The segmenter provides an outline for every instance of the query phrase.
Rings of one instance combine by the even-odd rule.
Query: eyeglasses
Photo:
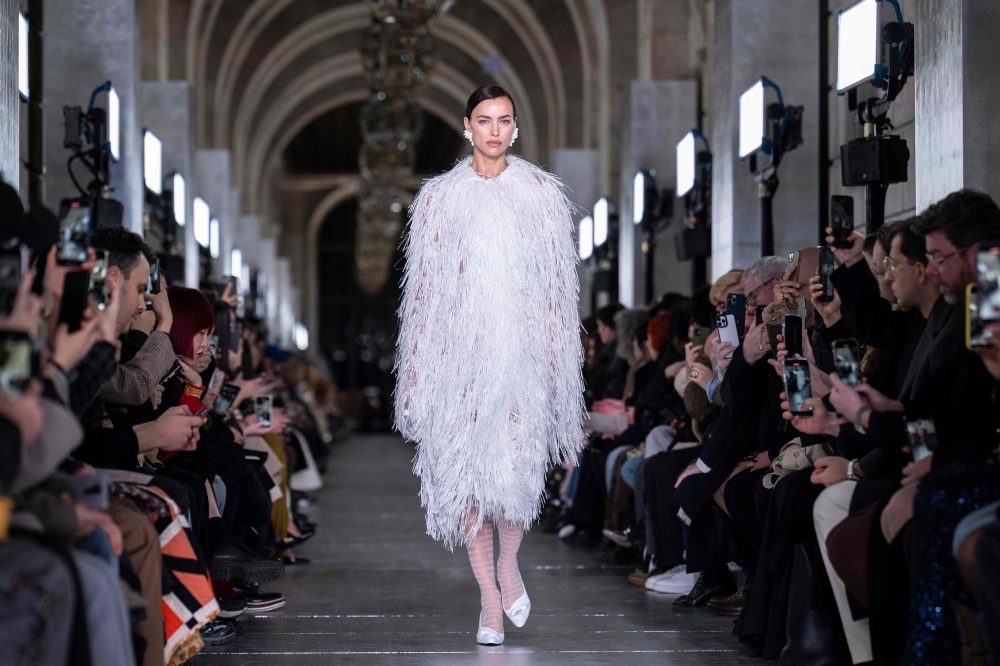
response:
[[[886,274],[894,274],[899,267],[906,265],[912,265],[913,262],[908,261],[903,263],[898,263],[892,260],[889,256],[885,256],[883,260],[883,266]]]
[[[962,248],[948,254],[939,256],[934,256],[933,254],[927,253],[925,255],[929,262],[930,262],[937,266],[942,266],[947,260],[953,256],[963,253],[969,249],[967,246],[966,248]]]
[[[770,284],[776,280],[780,279],[782,276],[778,275],[771,278],[749,293],[746,298],[748,309],[754,309],[758,306],[757,298],[761,291]]]

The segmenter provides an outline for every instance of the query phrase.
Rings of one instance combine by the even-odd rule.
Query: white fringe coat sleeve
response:
[[[427,532],[450,548],[464,543],[487,520],[505,520],[529,526],[542,508],[545,473],[549,467],[574,458],[583,445],[583,353],[579,335],[577,259],[570,207],[558,179],[529,163],[508,155],[508,167],[497,178],[483,179],[472,171],[469,157],[449,172],[427,182],[414,200],[405,247],[406,256],[396,362],[396,428],[418,446],[413,469],[421,478],[421,503],[427,510]]]

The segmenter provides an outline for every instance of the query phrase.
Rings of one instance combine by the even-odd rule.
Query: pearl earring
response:
[[[464,132],[464,137],[474,146],[473,136],[470,130],[466,129]]]
[[[513,145],[518,136],[518,129],[516,126],[509,143],[508,146],[509,147]]]

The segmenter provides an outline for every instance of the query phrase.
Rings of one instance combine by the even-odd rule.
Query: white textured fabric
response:
[[[405,245],[406,257],[396,361],[396,428],[408,439],[418,443],[413,471],[421,477],[421,501],[427,512],[427,533],[450,549],[463,544],[488,520],[530,525],[541,509],[546,468],[573,459],[583,445],[583,352],[579,336],[577,258],[569,203],[557,178],[520,158],[506,156],[508,167],[495,178],[484,179],[471,169],[471,157],[460,161],[452,170],[425,183],[414,201]],[[466,518],[474,508],[476,521],[466,526]]]

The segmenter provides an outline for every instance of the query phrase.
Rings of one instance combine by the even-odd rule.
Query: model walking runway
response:
[[[277,612],[240,618],[243,636],[226,647],[207,649],[192,662],[204,666],[313,666],[335,664],[618,664],[696,664],[706,666],[752,663],[730,636],[733,619],[712,615],[708,610],[671,608],[673,598],[637,589],[624,581],[631,568],[603,565],[599,551],[568,547],[553,536],[534,529],[525,535],[518,557],[522,576],[532,595],[532,617],[522,630],[507,624],[507,642],[495,648],[475,644],[475,616],[480,604],[479,588],[463,552],[450,553],[428,536],[419,498],[419,479],[411,473],[414,448],[397,435],[359,435],[333,449],[324,489],[310,513],[320,524],[316,537],[300,549],[313,563],[288,569],[287,577],[272,587],[284,593],[289,603]]]

